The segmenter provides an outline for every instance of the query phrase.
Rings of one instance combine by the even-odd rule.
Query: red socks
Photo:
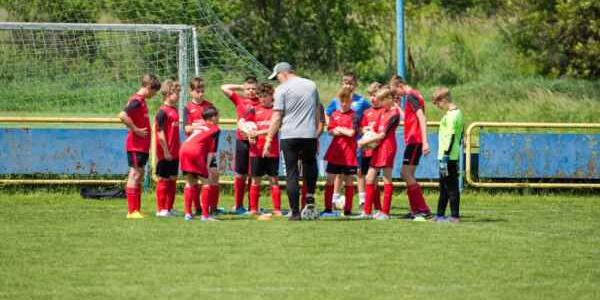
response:
[[[234,193],[235,207],[242,207],[243,205],[243,201],[245,189],[245,181],[242,179],[244,178],[236,177],[234,179]]]
[[[346,213],[350,213],[352,210],[353,205],[354,189],[354,185],[346,185],[345,188],[345,197],[344,212]]]
[[[157,212],[159,212],[167,207],[168,205],[169,181],[170,180],[161,179],[157,182],[156,191],[156,200]]]
[[[325,211],[330,212],[332,211],[333,207],[332,201],[333,195],[334,185],[325,185],[324,198]]]
[[[219,186],[217,185],[210,185],[209,188],[209,207],[215,211],[218,205],[219,195]]]
[[[300,209],[303,209],[306,205],[306,199],[307,191],[307,186],[303,180],[302,184],[301,193],[301,205]]]
[[[210,186],[206,185],[204,185],[202,189],[201,202],[201,206],[202,216],[206,218],[208,217],[209,213],[209,208]],[[198,206],[196,209],[198,210]]]
[[[174,208],[173,207],[175,199],[177,186],[177,182],[175,180],[172,180],[168,181],[168,190],[166,207],[163,208],[170,210],[169,211]]]
[[[184,213],[187,214],[191,215],[192,213],[192,203],[195,196],[198,192],[198,188],[197,185],[193,185],[195,186],[186,186],[184,189]]]
[[[384,184],[384,189],[383,206],[381,211],[387,215],[391,214],[390,213],[392,196],[393,192],[393,185],[391,184]]]
[[[141,202],[141,192],[139,187],[132,188],[130,187],[126,187],[126,191],[128,206],[128,213],[131,213],[135,211],[139,211],[140,210]]]
[[[363,210],[364,214],[368,215],[372,214],[372,208],[375,196],[376,196],[375,191],[377,188],[375,184],[370,184],[366,183],[365,194],[366,192],[365,199],[365,203],[363,207]]]
[[[252,184],[250,187],[249,195],[250,201],[250,211],[253,211],[257,212],[258,210],[259,201],[260,195],[260,185],[256,185]]]
[[[429,213],[430,209],[427,205],[423,196],[423,192],[418,184],[414,184],[407,187],[407,193],[412,213]]]
[[[273,207],[274,211],[280,211],[281,209],[281,191],[279,186],[272,186],[271,189],[272,200],[273,202]]]
[[[374,184],[375,188],[375,194],[373,200],[373,204],[376,210],[381,210],[381,194],[379,188],[377,184]]]

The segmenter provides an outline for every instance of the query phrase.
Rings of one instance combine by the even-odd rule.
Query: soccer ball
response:
[[[371,139],[374,137],[375,133],[374,131],[368,131],[362,136],[361,140]],[[376,147],[377,145],[377,143],[375,142],[371,142],[373,143],[370,143],[363,146],[368,149],[372,149]]]
[[[337,200],[334,201],[334,206],[339,210],[343,210],[345,205],[345,196],[341,195],[340,195]]]
[[[257,128],[257,126],[255,122],[249,121],[245,121],[243,127],[244,125],[244,132],[246,132],[246,133],[250,131],[258,129]]]

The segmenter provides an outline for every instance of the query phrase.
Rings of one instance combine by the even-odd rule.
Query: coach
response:
[[[291,211],[290,221],[298,221],[302,218],[307,219],[314,219],[318,217],[318,212],[315,207],[314,195],[318,171],[316,159],[317,145],[317,130],[320,117],[318,90],[314,82],[296,75],[291,65],[285,62],[276,64],[269,79],[277,79],[281,84],[275,89],[273,114],[263,153],[263,156],[267,156],[269,152],[271,141],[276,135],[278,131],[286,169],[287,194]],[[302,161],[304,178],[307,188],[306,207],[300,213],[299,202],[299,172],[298,165],[300,158]]]

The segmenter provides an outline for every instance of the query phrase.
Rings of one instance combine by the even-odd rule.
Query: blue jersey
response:
[[[358,94],[353,94],[352,99],[351,109],[355,112],[355,116],[359,119],[362,119],[363,112],[371,107],[369,101],[362,96]],[[337,110],[341,110],[338,99],[334,97],[328,106],[326,111],[327,116],[331,116],[333,112]]]

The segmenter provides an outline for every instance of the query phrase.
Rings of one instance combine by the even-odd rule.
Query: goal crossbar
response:
[[[160,31],[173,32],[177,32],[189,30],[195,30],[194,26],[187,25],[167,24],[107,24],[85,23],[40,23],[18,22],[0,22],[0,30],[49,30],[62,31],[66,30],[75,31],[129,31],[152,32]]]

